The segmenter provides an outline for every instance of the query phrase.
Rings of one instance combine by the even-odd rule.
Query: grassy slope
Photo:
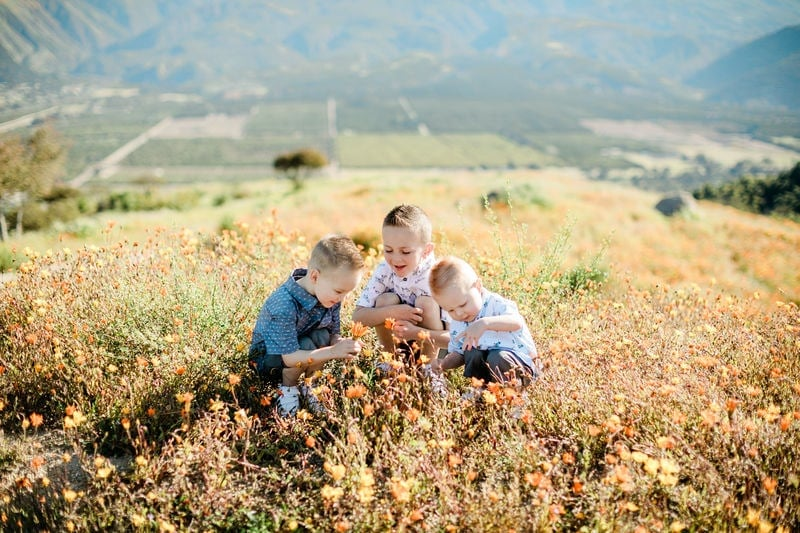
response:
[[[636,190],[585,181],[565,170],[507,173],[370,171],[316,180],[296,196],[281,182],[246,183],[250,197],[191,212],[120,216],[111,230],[93,237],[109,246],[84,249],[79,241],[69,242],[72,252],[42,257],[2,290],[0,341],[5,354],[0,375],[0,420],[13,439],[0,439],[0,510],[10,526],[58,529],[71,522],[77,529],[206,528],[289,530],[432,528],[436,530],[540,529],[663,530],[798,527],[800,380],[797,308],[775,302],[798,299],[800,226],[703,203],[696,217],[664,219],[652,209],[657,197]],[[459,253],[477,265],[488,286],[518,300],[531,325],[548,368],[523,404],[523,418],[512,422],[507,413],[520,401],[500,390],[484,408],[460,406],[457,391],[467,384],[451,375],[452,398],[436,401],[414,374],[382,381],[373,379],[374,338],[353,368],[333,364],[321,396],[335,412],[324,425],[317,419],[280,422],[262,405],[269,392],[250,377],[243,353],[261,300],[307,253],[307,243],[330,231],[343,231],[377,245],[381,216],[396,202],[416,202],[428,211],[436,229],[437,253]],[[592,258],[607,240],[603,263],[612,272],[608,286],[598,294],[564,294],[551,290],[549,270],[562,271]],[[487,220],[478,197],[509,187],[515,204],[511,211],[497,208],[495,224]],[[233,233],[210,239],[221,219],[232,216],[240,222]],[[570,227],[569,248],[562,256],[546,251]]]
[[[792,222],[753,215],[709,202],[701,203],[697,214],[666,219],[653,209],[660,196],[628,187],[585,180],[578,171],[564,169],[508,171],[388,170],[346,170],[335,176],[312,178],[305,190],[291,196],[286,182],[272,180],[198,186],[206,193],[201,207],[187,212],[109,213],[88,223],[87,237],[77,238],[67,233],[30,233],[22,240],[9,242],[5,247],[21,250],[27,246],[40,251],[59,246],[80,247],[87,241],[104,244],[120,239],[143,240],[154,226],[169,229],[184,227],[213,232],[225,221],[242,220],[255,224],[274,209],[281,223],[312,240],[331,230],[359,235],[376,245],[379,241],[379,221],[388,209],[400,202],[417,203],[430,212],[442,251],[471,242],[486,243],[492,230],[483,218],[481,197],[493,190],[512,197],[512,210],[500,209],[497,214],[502,225],[526,225],[523,245],[537,255],[561,228],[573,224],[568,261],[570,267],[597,254],[607,240],[604,263],[613,269],[616,278],[629,277],[636,285],[677,284],[719,285],[722,289],[741,295],[757,292],[769,297],[792,301],[800,301],[800,259],[794,251],[800,248],[800,228]],[[212,199],[223,196],[240,198],[212,208]],[[101,231],[109,220],[116,224],[109,232]]]

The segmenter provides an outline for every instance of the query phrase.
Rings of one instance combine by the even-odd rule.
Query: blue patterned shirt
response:
[[[340,334],[340,302],[329,308],[325,308],[318,300],[299,285],[297,281],[307,274],[307,269],[301,268],[293,271],[290,277],[269,296],[260,310],[253,332],[249,355],[252,359],[264,355],[284,355],[300,350],[299,339],[314,330],[323,328],[328,330],[332,336]]]

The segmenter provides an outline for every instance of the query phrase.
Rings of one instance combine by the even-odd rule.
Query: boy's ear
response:
[[[310,269],[308,272],[308,276],[310,280],[315,284],[318,280],[320,273],[320,271],[316,269]]]
[[[426,256],[433,252],[434,248],[434,243],[432,242],[428,242],[425,247],[423,255]]]
[[[482,284],[480,278],[479,278],[475,280],[475,285],[474,285],[477,290],[480,291],[482,290]]]

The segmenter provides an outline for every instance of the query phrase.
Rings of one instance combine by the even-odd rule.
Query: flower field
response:
[[[472,217],[461,223],[478,241],[449,228],[439,248],[466,256],[477,268],[486,286],[517,301],[537,341],[546,369],[524,396],[511,388],[492,387],[478,403],[461,403],[461,392],[469,384],[457,372],[448,376],[449,396],[440,399],[416,368],[403,367],[388,377],[375,372],[376,362],[396,359],[378,351],[375,336],[349,321],[354,296],[343,307],[344,334],[362,334],[365,348],[353,364],[331,363],[314,385],[331,414],[325,418],[301,411],[295,420],[280,419],[272,406],[272,391],[257,380],[247,363],[250,332],[263,299],[306,257],[316,236],[292,228],[275,213],[239,222],[218,232],[151,230],[146,238],[35,254],[0,291],[0,524],[7,531],[541,531],[717,531],[721,530],[796,531],[800,526],[800,310],[786,290],[737,293],[724,284],[686,282],[686,272],[709,271],[710,264],[658,265],[659,282],[614,267],[603,277],[597,262],[588,261],[578,271],[567,266],[567,242],[582,242],[591,231],[579,225],[549,229],[549,243],[533,252],[523,227],[491,211],[484,222]],[[792,258],[772,261],[739,259],[749,270],[784,284]],[[708,235],[684,220],[679,231],[698,237],[671,246],[701,247]],[[733,218],[728,226],[752,229],[755,218]],[[380,259],[377,249],[365,249],[369,269]],[[612,243],[606,252],[614,265],[624,261]],[[770,253],[766,241],[750,240],[750,249]],[[792,245],[784,236],[771,246]]]

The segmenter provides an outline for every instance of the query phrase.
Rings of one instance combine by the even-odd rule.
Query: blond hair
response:
[[[342,267],[346,267],[352,270],[361,270],[365,265],[363,257],[357,246],[349,237],[338,234],[325,236],[316,244],[312,250],[308,265],[309,269],[315,269],[321,272],[329,269],[333,270]]]
[[[434,295],[443,292],[447,287],[458,286],[465,288],[470,286],[479,278],[474,270],[468,263],[461,259],[453,256],[447,256],[442,258],[433,266],[429,275],[429,283],[431,291]]]
[[[384,217],[383,226],[406,228],[414,232],[423,242],[427,243],[431,242],[432,236],[432,230],[431,223],[426,213],[418,206],[406,204],[402,204],[395,207]]]

